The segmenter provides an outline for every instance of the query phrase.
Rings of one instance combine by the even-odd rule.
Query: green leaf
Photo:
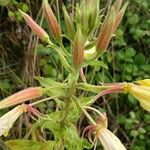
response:
[[[55,141],[48,141],[44,143],[36,142],[29,140],[9,140],[11,141],[6,141],[5,144],[12,150],[43,150],[41,149],[46,150],[53,150],[53,149],[55,145]]]
[[[131,46],[129,49],[128,47],[125,53],[125,59],[128,58],[135,56],[136,52]]]
[[[11,3],[11,0],[0,0],[0,6],[5,6]]]
[[[87,63],[90,65],[96,67],[102,67],[108,69],[107,65],[102,61],[97,60],[93,60]]]
[[[46,93],[47,95],[52,96],[64,96],[65,95],[65,91],[64,88],[67,88],[67,84],[65,83],[60,83],[53,80],[49,78],[37,77],[35,77],[40,83],[43,87],[49,87],[49,89]]]
[[[145,62],[145,57],[142,53],[138,53],[135,58],[135,63],[138,65],[143,65]]]

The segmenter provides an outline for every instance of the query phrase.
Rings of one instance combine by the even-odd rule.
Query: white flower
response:
[[[16,107],[15,108],[8,112],[0,118],[0,136],[5,135],[3,136],[7,136],[10,129],[14,123],[23,112],[26,112],[26,106],[24,105],[20,105]]]

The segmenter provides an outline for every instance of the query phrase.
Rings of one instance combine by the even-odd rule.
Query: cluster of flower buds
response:
[[[82,0],[81,3],[80,8],[77,7],[76,10],[77,8],[76,15],[76,21],[81,24],[81,27],[85,38],[96,29],[94,28],[96,27],[98,23],[99,11],[99,6],[100,0]]]
[[[53,38],[58,42],[61,42],[61,29],[59,24],[50,6],[49,5],[47,0],[44,0],[43,3],[43,7],[44,13],[49,25]],[[32,30],[42,41],[47,43],[48,44],[52,44],[52,42],[50,40],[49,35],[45,32],[43,28],[38,25],[29,15],[25,13],[20,10],[19,10],[25,20],[28,25]]]
[[[128,4],[128,2],[125,3],[123,7],[124,8],[121,8],[122,0],[117,0],[113,6],[112,7],[110,11],[106,16],[104,21],[101,27],[100,32],[97,43],[96,48],[98,54],[100,55],[105,52],[112,37],[119,25],[121,21],[125,11]]]

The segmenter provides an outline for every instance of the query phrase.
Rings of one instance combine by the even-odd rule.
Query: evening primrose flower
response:
[[[97,125],[91,125],[85,128],[84,132],[88,130],[89,130],[88,135],[89,140],[93,143],[91,139],[91,133],[94,133],[95,134],[95,138],[99,140],[100,141],[102,145],[105,150],[126,150],[126,149],[121,142],[112,132],[107,129],[108,122],[107,118],[106,113],[101,113],[99,118],[97,119],[96,124]]]
[[[15,108],[8,112],[0,118],[0,136],[5,135],[3,136],[7,136],[10,129],[13,125],[14,123],[22,113],[27,111],[26,106],[24,105],[20,105],[16,107]]]
[[[142,107],[146,110],[150,112],[150,85],[149,87],[150,82],[149,84],[150,80],[148,79],[139,81],[136,82],[140,84],[141,85],[131,83],[127,83],[125,90],[126,91],[133,95],[135,98],[139,100],[141,107]]]
[[[142,80],[136,81],[137,83],[143,86],[147,86],[150,87],[150,79],[146,79]]]

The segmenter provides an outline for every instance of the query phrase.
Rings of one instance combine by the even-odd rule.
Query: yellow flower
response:
[[[141,85],[137,85],[132,83],[127,83],[126,91],[132,94],[135,98],[139,100],[141,106],[146,110],[150,112],[150,85],[149,87],[150,82],[149,84],[150,80],[149,79],[145,80],[138,81],[136,82],[140,84]],[[149,82],[146,82],[147,81]]]
[[[26,112],[26,108],[25,105],[20,105],[16,107],[15,108],[8,112],[0,118],[0,136],[5,135],[3,136],[7,136],[10,129],[14,123],[23,112]]]
[[[145,80],[140,80],[136,82],[143,86],[147,86],[150,87],[150,79],[143,79]]]

